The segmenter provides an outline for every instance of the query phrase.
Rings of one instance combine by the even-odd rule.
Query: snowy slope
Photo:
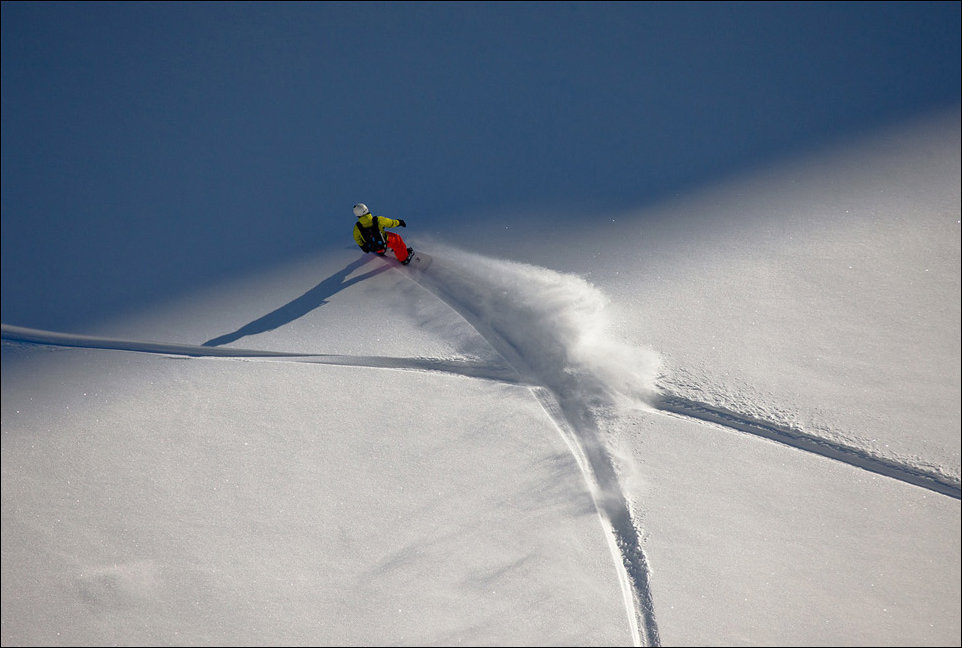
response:
[[[589,645],[771,645],[958,644],[960,639],[959,389],[959,119],[954,116],[731,183],[653,210],[592,215],[593,227],[553,227],[547,214],[467,225],[440,242],[418,236],[412,218],[410,242],[435,258],[425,273],[368,257],[340,243],[275,271],[204,289],[164,306],[110,322],[66,339],[5,327],[3,355],[3,643],[277,643]],[[225,349],[271,351],[294,356],[212,357]]]

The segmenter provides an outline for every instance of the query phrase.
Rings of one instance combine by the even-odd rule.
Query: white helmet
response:
[[[354,205],[353,210],[355,216],[359,218],[365,215],[371,213],[367,206],[363,203],[358,203]]]

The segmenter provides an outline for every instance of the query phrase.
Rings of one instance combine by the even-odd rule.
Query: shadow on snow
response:
[[[327,303],[328,299],[343,289],[387,270],[387,266],[378,268],[347,280],[352,273],[366,263],[367,259],[362,257],[325,279],[305,293],[277,309],[247,324],[233,332],[216,337],[203,343],[207,347],[214,347],[232,343],[245,337],[277,329],[305,315]]]

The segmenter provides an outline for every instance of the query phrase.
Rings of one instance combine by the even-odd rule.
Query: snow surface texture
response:
[[[85,335],[3,327],[3,642],[8,643],[711,645],[960,644],[959,436],[960,356],[959,114],[855,146],[727,184],[642,215],[616,214],[590,228],[545,230],[546,215],[510,223],[502,236],[465,231],[457,244],[411,238],[432,260],[424,270],[338,248],[270,274],[199,292],[167,306],[107,323]],[[528,229],[555,243],[529,248]]]

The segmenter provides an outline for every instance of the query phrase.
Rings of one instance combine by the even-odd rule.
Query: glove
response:
[[[403,228],[404,227],[406,227],[406,224],[404,220],[403,219],[399,219],[399,226]]]

